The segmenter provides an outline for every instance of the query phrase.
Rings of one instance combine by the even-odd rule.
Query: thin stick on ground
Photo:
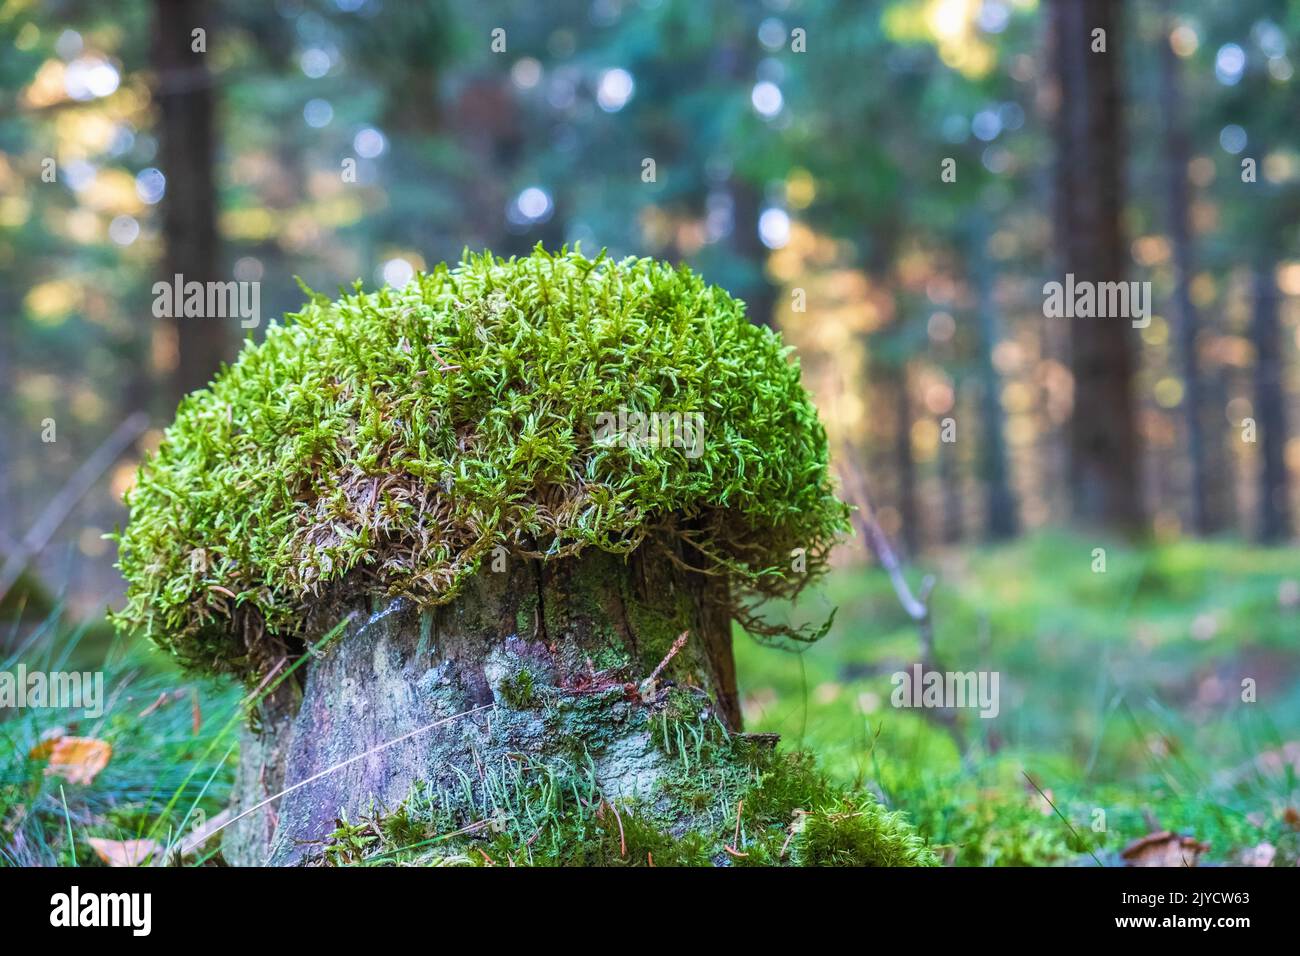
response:
[[[1086,847],[1087,845],[1082,839],[1070,821],[1057,807],[1048,795],[1028,773],[1021,770],[1026,779],[1042,798],[1063,822],[1078,842]],[[1088,847],[1088,853],[1099,867],[1104,865],[1092,850]]]
[[[846,495],[854,506],[853,520],[882,568],[886,571],[894,591],[904,611],[915,624],[918,636],[922,669],[938,671],[944,670],[937,660],[932,619],[929,601],[936,580],[931,574],[924,577],[917,592],[913,592],[904,575],[901,562],[887,535],[879,524],[865,480],[848,462],[857,460],[851,447],[846,447],[839,470]],[[960,750],[964,752],[963,738],[957,726],[955,713],[950,708],[935,708],[922,711],[947,728]]]
[[[604,804],[608,806],[615,817],[619,831],[620,841],[620,856],[625,859],[627,855],[627,850],[625,834],[621,817],[618,810],[613,801],[602,797]]]
[[[743,799],[740,799],[737,804],[735,832],[731,845],[724,845],[724,850],[732,856],[742,858],[749,855],[739,849],[739,843],[743,804]]]

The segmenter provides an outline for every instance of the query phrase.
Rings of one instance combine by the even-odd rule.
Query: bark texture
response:
[[[215,159],[216,142],[213,82],[207,63],[208,53],[193,50],[193,30],[203,28],[207,43],[213,42],[213,19],[199,0],[155,0],[152,57],[156,77],[155,98],[159,108],[159,140],[161,165],[166,175],[166,191],[162,202],[164,253],[161,278],[170,283],[177,274],[187,283],[220,280],[220,245],[217,224]],[[178,354],[173,375],[173,405],[190,392],[207,385],[227,354],[228,340],[225,319],[212,316],[196,318],[172,317]]]
[[[1120,84],[1121,5],[1115,0],[1056,0],[1050,7],[1059,107],[1056,119],[1056,239],[1062,272],[1075,274],[1076,280],[1098,283],[1126,280],[1127,248],[1121,221],[1124,198],[1123,93]],[[1071,461],[1070,480],[1075,518],[1091,528],[1104,528],[1127,533],[1140,533],[1146,528],[1139,475],[1139,442],[1132,382],[1135,367],[1131,323],[1127,318],[1073,318],[1069,324],[1074,384],[1074,408],[1069,427]],[[1107,52],[1093,52],[1094,30],[1104,30]]]
[[[1288,426],[1282,357],[1283,349],[1278,312],[1278,291],[1272,261],[1261,253],[1253,271],[1254,298],[1250,336],[1256,355],[1254,410],[1258,427],[1261,458],[1257,534],[1259,541],[1270,545],[1290,538],[1291,515],[1288,471],[1286,461]]]
[[[341,610],[350,620],[343,632],[306,665],[300,693],[292,689],[266,708],[259,725],[246,732],[235,796],[236,814],[290,787],[286,795],[227,828],[223,850],[228,863],[290,865],[314,860],[340,818],[394,810],[418,787],[462,794],[485,786],[502,763],[520,757],[591,762],[599,792],[606,799],[656,799],[655,785],[667,759],[651,741],[648,720],[671,686],[691,689],[732,730],[740,729],[728,612],[720,579],[687,571],[655,549],[643,547],[627,558],[590,550],[576,559],[550,562],[511,558],[500,572],[485,567],[455,601],[424,611],[405,598],[383,599]],[[643,685],[684,630],[690,636],[652,687]]]

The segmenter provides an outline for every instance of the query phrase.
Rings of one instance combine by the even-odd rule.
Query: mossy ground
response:
[[[144,463],[128,499],[132,518],[120,538],[119,563],[128,584],[128,604],[117,621],[147,634],[187,666],[254,679],[281,656],[313,606],[334,591],[404,593],[423,603],[446,603],[496,550],[561,559],[589,547],[627,554],[653,533],[676,535],[731,581],[736,615],[746,616],[746,595],[790,596],[824,569],[827,550],[846,527],[847,508],[832,492],[824,430],[779,335],[747,321],[742,303],[687,270],[644,259],[615,260],[539,250],[521,260],[474,256],[454,270],[442,265],[398,290],[352,291],[333,301],[319,294],[245,351],[211,386],[184,399],[156,454]],[[697,445],[677,433],[608,430],[608,415],[699,421]],[[801,571],[792,570],[793,550],[801,548]]]

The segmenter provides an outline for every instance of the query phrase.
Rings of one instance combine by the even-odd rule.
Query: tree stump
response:
[[[731,732],[741,730],[724,587],[721,580],[685,570],[654,549],[641,549],[627,558],[596,551],[557,563],[514,558],[501,573],[483,572],[449,605],[422,610],[405,598],[384,598],[341,612],[350,619],[342,634],[308,663],[297,707],[284,691],[264,708],[259,728],[246,730],[234,806],[236,814],[288,787],[284,797],[227,828],[223,851],[229,863],[286,865],[316,859],[340,820],[397,809],[419,785],[443,791],[470,789],[479,801],[488,770],[514,759],[591,761],[594,781],[603,800],[663,801],[656,790],[669,758],[651,739],[650,722],[673,688],[690,693]],[[689,635],[652,683],[644,684],[683,633]]]
[[[779,336],[747,321],[744,304],[673,264],[538,249],[525,258],[470,257],[454,269],[440,266],[398,289],[318,295],[186,400],[128,496],[132,517],[120,540],[119,562],[129,586],[119,626],[146,634],[191,670],[234,676],[265,695],[245,737],[224,853],[235,864],[512,862],[570,865],[917,862],[932,858],[907,824],[871,799],[831,787],[801,754],[776,755],[772,736],[741,734],[729,622],[762,636],[815,640],[826,628],[793,629],[762,620],[756,610],[767,599],[791,599],[827,568],[829,550],[847,529],[848,506],[835,495],[825,431]]]

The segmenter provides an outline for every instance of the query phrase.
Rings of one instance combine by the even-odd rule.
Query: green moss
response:
[[[726,735],[720,724],[705,717],[706,700],[683,688],[672,688],[668,693],[663,706],[649,721],[652,742],[669,756],[679,756],[687,750],[691,742],[695,742],[697,751],[707,743],[713,745],[719,736]]]
[[[516,613],[516,633],[520,636],[531,636],[535,634],[538,626],[538,611],[539,601],[536,595],[529,593],[524,596]]]
[[[534,685],[533,675],[529,670],[523,668],[503,679],[500,684],[501,692],[507,703],[516,710],[523,710],[533,708],[537,703],[537,695]]]
[[[807,754],[772,753],[765,769],[727,773],[717,779],[710,800],[716,812],[661,799],[605,800],[600,794],[589,767],[558,761],[522,763],[505,774],[488,773],[485,794],[449,793],[416,799],[368,826],[344,827],[330,837],[328,860],[384,864],[388,863],[559,866],[935,866],[935,856],[901,813],[888,811],[869,794],[833,787],[814,770]],[[366,840],[377,833],[383,841]]]
[[[118,542],[129,597],[118,626],[140,628],[190,666],[253,676],[271,655],[252,634],[295,635],[305,610],[323,594],[365,589],[407,593],[425,605],[448,602],[494,547],[560,559],[590,547],[627,554],[654,528],[689,537],[732,582],[739,615],[745,596],[790,596],[824,569],[826,551],[846,527],[847,509],[832,492],[824,430],[778,335],[747,322],[743,304],[686,270],[645,259],[587,258],[576,252],[538,250],[524,259],[470,258],[455,270],[440,266],[398,290],[361,291],[361,286],[333,301],[319,295],[252,345],[210,385],[184,399],[157,452],[144,463],[128,500],[132,518]],[[697,445],[689,428],[657,432],[658,440],[619,439],[619,411],[703,423]],[[795,546],[808,549],[808,574],[791,573],[786,556]]]
[[[923,841],[901,814],[888,811],[873,799],[860,797],[855,799],[841,797],[831,805],[822,807],[805,815],[792,843],[793,858],[799,866],[901,866],[934,862]]]

